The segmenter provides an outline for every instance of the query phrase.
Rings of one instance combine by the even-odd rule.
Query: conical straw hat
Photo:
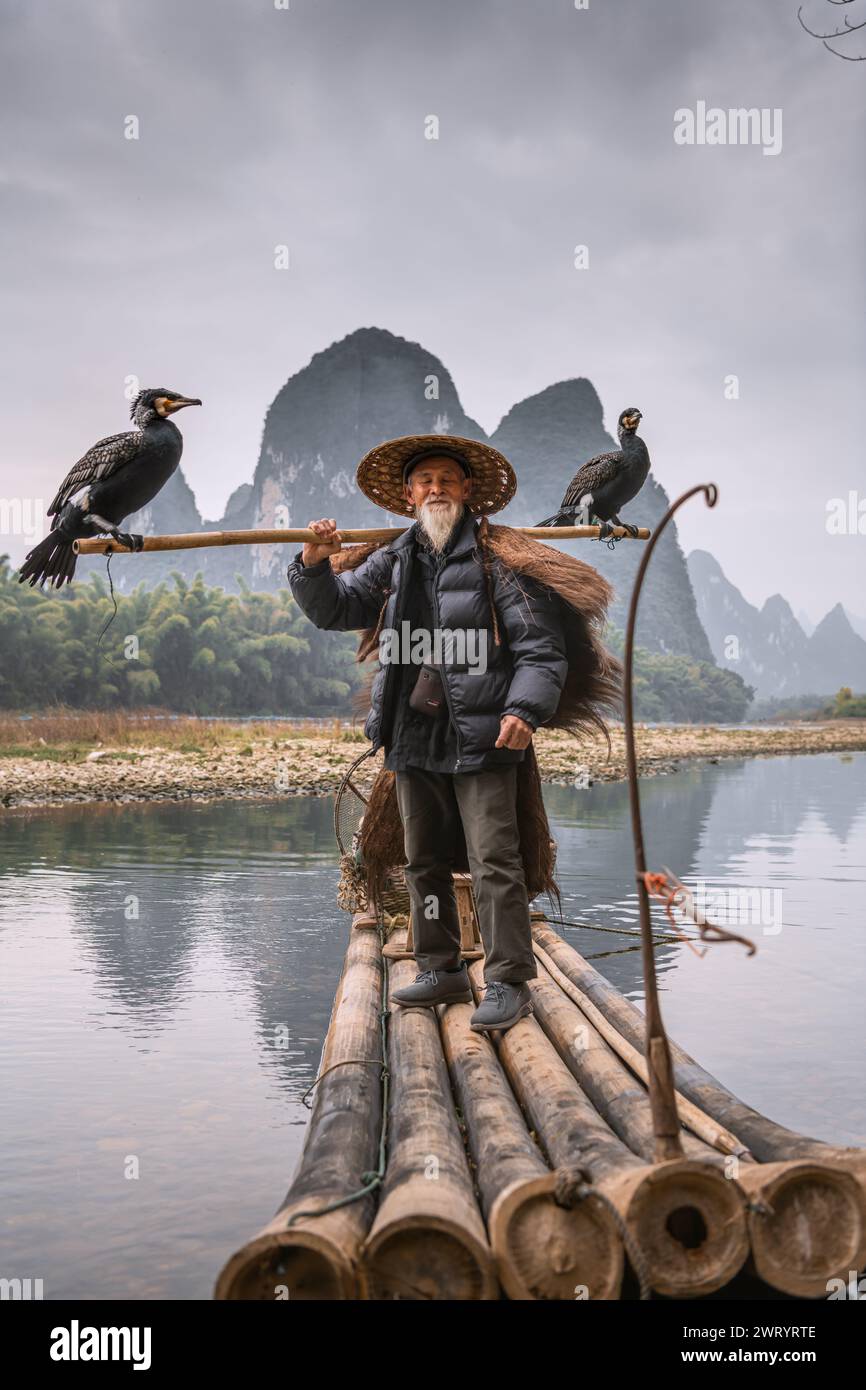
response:
[[[376,504],[391,513],[413,516],[413,512],[406,500],[403,489],[404,468],[416,456],[439,454],[456,457],[463,461],[473,480],[473,489],[467,503],[473,513],[479,515],[497,512],[504,508],[513,497],[517,487],[516,475],[508,460],[497,450],[488,444],[456,436],[434,434],[405,436],[382,442],[369,450],[358,465],[356,479],[359,489]]]

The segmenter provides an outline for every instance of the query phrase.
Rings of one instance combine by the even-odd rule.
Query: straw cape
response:
[[[566,730],[581,739],[596,730],[609,739],[605,715],[619,711],[622,667],[600,638],[614,590],[598,571],[586,563],[504,525],[489,524],[487,513],[503,508],[516,491],[516,476],[506,458],[488,445],[454,436],[406,436],[380,444],[366,454],[357,471],[357,485],[366,495],[391,512],[413,515],[402,491],[405,464],[420,453],[443,453],[466,459],[475,484],[468,504],[479,516],[478,559],[484,571],[490,600],[493,641],[501,642],[490,576],[493,565],[500,565],[507,582],[520,586],[521,574],[548,587],[558,596],[562,628],[566,643],[568,670],[556,712],[544,727]],[[529,899],[545,891],[561,906],[561,897],[553,874],[555,853],[541,791],[541,781],[532,742],[517,767],[520,845]],[[393,771],[382,770],[375,779],[361,829],[359,848],[370,901],[377,901],[388,872],[407,863]],[[347,546],[329,558],[335,574],[358,567],[375,549],[390,544],[386,541]],[[355,660],[364,661],[374,657],[388,599],[386,593],[376,626],[362,632]],[[358,709],[369,704],[369,690],[376,669],[371,662],[355,698]],[[457,870],[468,871],[465,844],[459,847]]]

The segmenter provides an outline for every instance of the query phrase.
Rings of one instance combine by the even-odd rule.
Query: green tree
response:
[[[117,599],[117,615],[105,581],[99,575],[56,594],[18,585],[5,556],[0,559],[0,707],[34,709],[61,702],[79,708],[139,707],[156,704],[173,711],[200,714],[332,715],[348,711],[350,694],[360,681],[354,657],[356,635],[318,631],[303,614],[287,589],[276,594],[256,593],[244,585],[237,596],[206,586],[200,574],[191,583],[179,574],[149,592],[143,585]],[[111,618],[100,646],[99,635]]]

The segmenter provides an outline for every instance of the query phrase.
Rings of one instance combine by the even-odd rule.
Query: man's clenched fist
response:
[[[342,541],[339,533],[336,528],[335,518],[309,521],[308,527],[321,537],[321,544],[305,542],[302,551],[302,561],[304,566],[312,565],[341,549]]]

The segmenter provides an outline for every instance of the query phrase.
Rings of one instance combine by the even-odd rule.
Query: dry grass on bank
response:
[[[54,711],[26,720],[0,715],[0,808],[11,810],[83,802],[174,800],[333,794],[349,766],[368,746],[361,724],[329,719],[323,723],[202,721],[192,718],[149,720],[137,714]],[[678,771],[688,760],[719,762],[727,758],[809,753],[835,753],[845,757],[866,749],[866,719],[753,726],[637,726],[638,769],[642,777]],[[623,779],[627,773],[622,725],[611,727],[611,756],[602,738],[578,740],[560,731],[539,729],[534,741],[542,780],[582,787]]]
[[[59,755],[67,757],[97,749],[160,748],[192,753],[234,748],[237,752],[245,746],[266,741],[274,743],[301,738],[355,743],[363,741],[363,719],[348,728],[345,719],[335,718],[315,724],[290,719],[261,721],[204,720],[193,717],[167,715],[161,710],[131,711],[79,711],[59,707],[24,719],[13,713],[0,713],[0,757],[20,757],[49,758]]]

